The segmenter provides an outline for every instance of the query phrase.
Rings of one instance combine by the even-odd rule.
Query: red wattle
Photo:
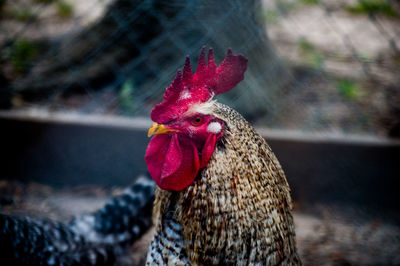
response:
[[[176,133],[171,135],[167,134],[156,135],[151,140],[146,150],[145,159],[150,174],[156,183],[161,189],[168,190],[178,191],[182,190],[191,184],[194,180],[200,168],[200,162],[197,148],[196,147],[192,140],[184,135]]]
[[[213,152],[214,151],[217,137],[216,134],[209,134],[204,145],[202,149],[201,158],[200,168],[203,168],[207,166],[208,162],[210,159]]]

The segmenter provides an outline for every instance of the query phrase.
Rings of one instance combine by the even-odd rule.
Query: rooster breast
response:
[[[173,192],[157,189],[153,215],[153,221],[156,227],[156,232],[148,254],[147,265],[160,264],[224,265],[228,264],[241,265],[255,264],[266,265],[297,265],[301,263],[296,251],[293,219],[290,212],[292,207],[289,188],[283,171],[277,159],[265,141],[240,114],[225,105],[215,102],[213,115],[226,123],[224,135],[216,147],[207,167],[201,170],[193,183],[182,192]]]

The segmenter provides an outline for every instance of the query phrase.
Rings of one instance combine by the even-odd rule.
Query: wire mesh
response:
[[[64,0],[30,0],[0,1],[2,17],[0,21],[1,73],[0,105],[4,108],[45,108],[51,110],[72,110],[85,113],[110,114],[129,116],[147,116],[154,105],[160,101],[165,88],[172,80],[178,68],[182,67],[186,55],[190,55],[194,69],[201,46],[214,47],[217,62],[221,62],[227,48],[231,47],[235,53],[241,53],[249,58],[249,66],[244,81],[229,93],[220,96],[221,101],[232,106],[258,125],[280,128],[313,131],[334,131],[378,134],[398,136],[400,123],[399,52],[400,35],[398,2],[377,0],[361,1],[296,0],[252,1],[227,0],[217,1],[179,0],[168,1],[154,0],[92,0],[88,1]]]
[[[398,150],[385,142],[369,146],[368,138],[346,136],[346,142],[329,142],[322,133],[321,142],[304,142],[289,130],[313,131],[312,138],[322,131],[400,136],[400,2],[393,0],[171,0],[0,0],[0,109],[26,110],[35,115],[37,110],[70,112],[74,122],[77,116],[81,124],[99,125],[81,114],[114,115],[101,118],[109,124],[120,125],[114,116],[149,117],[150,110],[160,102],[165,89],[183,65],[186,55],[190,55],[194,71],[202,45],[213,47],[218,64],[228,48],[249,58],[249,66],[243,81],[229,93],[218,96],[220,101],[234,107],[256,126],[286,129],[274,143],[268,140],[283,166],[292,190],[296,210],[294,214],[299,252],[305,265],[340,264],[384,265],[399,264],[399,233],[396,199]],[[12,120],[3,122],[4,131],[1,139],[3,170],[0,191],[1,211],[9,210],[11,214],[33,213],[63,220],[88,207],[87,211],[93,212],[95,199],[103,198],[99,187],[57,190],[46,185],[105,184],[112,187],[135,179],[136,173],[147,173],[143,155],[146,145],[142,128],[147,120],[140,125],[141,130],[104,131],[95,126],[76,129],[61,125],[37,127],[29,123],[21,125]],[[312,212],[305,209],[309,200]],[[29,183],[19,185],[14,179]]]

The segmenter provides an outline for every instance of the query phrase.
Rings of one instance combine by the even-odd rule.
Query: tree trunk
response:
[[[268,40],[264,24],[261,20],[261,4],[259,0],[244,1],[228,0],[217,1],[175,0],[170,1],[116,0],[108,9],[102,19],[80,32],[66,36],[57,40],[47,40],[47,47],[51,48],[37,59],[27,74],[11,83],[11,89],[27,98],[66,94],[79,91],[89,91],[111,86],[118,88],[127,80],[132,80],[135,85],[134,97],[150,105],[159,101],[164,89],[172,80],[177,69],[182,67],[187,54],[191,55],[193,68],[195,68],[200,48],[204,45],[214,48],[218,63],[223,58],[227,48],[231,47],[234,53],[241,53],[250,59],[244,82],[237,88],[223,97],[232,105],[241,111],[245,111],[248,117],[271,110],[279,88],[289,80],[286,70],[276,55]],[[147,109],[144,103],[139,109]]]

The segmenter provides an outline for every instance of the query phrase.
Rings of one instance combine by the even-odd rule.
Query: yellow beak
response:
[[[162,124],[157,124],[159,123],[154,122],[150,128],[149,127],[148,133],[148,137],[150,137],[154,135],[163,134],[165,134],[169,132],[179,131],[180,130],[170,128]]]

